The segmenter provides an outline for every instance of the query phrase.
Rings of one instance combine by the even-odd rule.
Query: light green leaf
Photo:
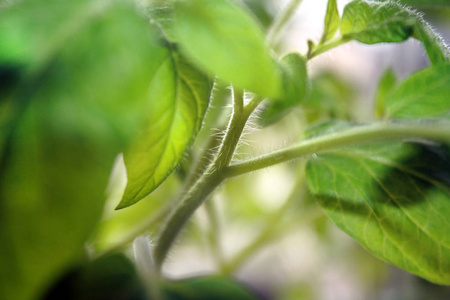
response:
[[[386,99],[395,87],[397,83],[397,78],[394,72],[391,68],[388,68],[383,74],[378,84],[378,88],[377,91],[375,98],[376,108],[376,113],[378,117],[380,117],[384,115],[385,105]]]
[[[430,67],[414,74],[403,82],[387,97],[385,105],[385,110],[388,117],[393,118],[409,119],[414,118],[429,118],[450,117],[450,64],[440,65]]]
[[[134,204],[152,192],[165,180],[181,161],[187,148],[191,145],[201,126],[209,101],[209,97],[212,86],[211,81],[203,74],[190,65],[172,49],[168,49],[166,58],[162,63],[149,87],[149,101],[151,108],[148,113],[146,126],[139,136],[124,155],[128,181],[123,198],[116,209],[120,209]]]
[[[281,87],[281,73],[269,52],[262,29],[247,11],[233,1],[223,0],[193,0],[191,1],[180,1],[176,6],[176,20],[175,25],[182,50],[201,68],[212,75],[218,75],[222,80],[230,82],[239,89],[248,89],[261,95],[273,98],[280,97]]]
[[[120,249],[134,240],[135,236],[148,231],[155,231],[162,225],[162,221],[166,216],[169,211],[166,209],[169,205],[168,200],[176,199],[182,184],[174,172],[152,193],[146,197],[146,201],[141,201],[125,209],[117,210],[114,209],[122,198],[126,185],[126,169],[123,161],[123,157],[118,157],[110,178],[107,191],[108,193],[108,199],[105,208],[103,217],[97,228],[91,237],[89,244],[99,253],[109,252],[113,249]]]
[[[0,121],[3,140],[0,156],[0,283],[0,299],[40,299],[40,295],[61,272],[85,254],[84,244],[101,216],[105,198],[104,192],[114,158],[125,146],[141,125],[145,108],[145,92],[158,64],[153,63],[161,57],[160,47],[151,40],[148,22],[136,14],[136,8],[126,2],[114,1],[44,1],[30,0],[19,3],[0,12],[0,70],[7,66],[19,66],[18,77],[2,104],[9,107],[9,117]]]
[[[283,116],[288,113],[290,109],[304,102],[308,89],[308,81],[306,59],[296,53],[292,53],[283,57],[280,64],[283,70],[283,92],[284,96],[279,99],[275,99],[269,103],[262,113],[260,120],[264,125],[268,125],[278,120]]]
[[[402,42],[412,36],[423,42],[431,63],[436,64],[441,63],[450,59],[450,51],[443,41],[417,13],[403,6],[396,2],[390,1],[383,2],[373,1],[357,0],[350,3],[345,7],[341,23],[341,35],[344,40],[353,39],[363,43],[370,44],[385,42]]]
[[[327,9],[325,18],[324,27],[324,31],[320,41],[320,43],[324,43],[333,38],[338,30],[339,30],[340,23],[340,19],[339,14],[337,7],[337,1],[335,0],[329,0],[327,5]]]
[[[360,243],[377,257],[433,282],[441,284],[450,284],[450,234],[450,225],[447,216],[450,211],[450,147],[424,143],[398,142],[396,143],[378,143],[370,146],[346,148],[326,154],[315,155],[307,164],[307,179],[310,190],[315,196],[329,218],[339,227]]]

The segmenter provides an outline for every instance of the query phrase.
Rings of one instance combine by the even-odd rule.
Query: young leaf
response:
[[[399,85],[387,98],[385,102],[385,110],[388,117],[393,118],[409,119],[414,118],[429,118],[450,117],[450,64],[433,66],[418,72],[414,74]]]
[[[397,142],[388,144],[380,143],[371,146],[346,148],[327,154],[317,155],[307,163],[307,177],[308,185],[329,218],[339,227],[375,255],[384,260],[436,283],[450,284],[450,276],[447,271],[450,267],[450,225],[446,217],[450,211],[450,147],[433,144]]]
[[[62,270],[75,263],[84,255],[84,244],[101,217],[105,198],[104,192],[114,158],[126,145],[139,128],[145,106],[145,92],[157,66],[154,62],[161,58],[160,47],[150,39],[148,22],[136,14],[136,7],[122,1],[57,1],[29,0],[13,5],[0,12],[0,70],[6,65],[21,65],[19,78],[8,97],[1,99],[3,110],[6,100],[9,114],[7,121],[0,120],[2,134],[5,138],[1,148],[0,161],[0,299],[40,299],[40,295]]]
[[[402,6],[396,2],[390,1],[383,2],[373,1],[357,0],[350,3],[345,7],[341,23],[341,35],[344,40],[349,40],[353,39],[363,43],[370,44],[385,42],[401,42],[412,36],[422,41],[432,64],[436,64],[441,63],[450,59],[450,51],[443,41],[418,14],[407,8]]]
[[[385,105],[386,99],[395,87],[397,83],[397,79],[395,74],[391,68],[390,68],[385,71],[380,80],[375,98],[376,108],[376,113],[378,117],[380,117],[384,115]]]
[[[337,1],[335,0],[329,0],[327,5],[327,9],[325,18],[324,27],[324,31],[320,41],[321,45],[322,44],[333,38],[338,30],[339,30],[340,23],[340,19],[339,14],[337,7]]]
[[[193,0],[191,1],[179,1],[176,6],[176,19],[175,26],[181,48],[197,65],[208,73],[218,75],[222,80],[230,82],[239,89],[247,89],[267,97],[276,98],[280,96],[281,88],[281,74],[265,43],[265,38],[262,30],[255,20],[243,8],[233,1],[225,0]]]
[[[280,64],[283,71],[283,97],[280,99],[275,99],[271,101],[261,115],[261,120],[264,125],[268,125],[276,121],[287,113],[289,109],[303,102],[308,89],[308,81],[306,61],[305,58],[294,52],[283,57]]]
[[[209,96],[212,85],[210,80],[205,75],[194,68],[172,49],[168,49],[166,58],[162,63],[149,88],[149,101],[151,108],[148,112],[148,119],[145,128],[124,155],[128,181],[123,198],[116,209],[120,209],[132,205],[149,194],[161,184],[182,160],[187,147],[191,145],[201,126],[209,101]]]
[[[409,38],[413,32],[413,27],[416,22],[416,17],[413,12],[406,9],[394,2],[382,2],[357,0],[349,3],[345,6],[341,23],[341,34],[343,38],[353,39],[363,43],[370,44],[385,42],[400,42]]]

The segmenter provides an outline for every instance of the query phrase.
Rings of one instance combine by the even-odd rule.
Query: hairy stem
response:
[[[195,211],[214,190],[221,184],[224,179],[217,171],[213,173],[207,173],[200,178],[197,182],[188,192],[183,198],[181,202],[170,215],[163,227],[155,248],[153,254],[157,270],[160,271],[162,265],[172,244],[187,221]]]
[[[243,113],[244,103],[244,94],[234,88],[233,89],[233,105],[234,113],[238,115],[242,114]]]
[[[421,138],[440,141],[450,141],[450,131],[446,128],[437,126],[410,124],[391,124],[380,124],[363,126],[307,140],[295,145],[230,166],[225,171],[225,177],[232,177],[237,176],[284,162],[314,154],[333,150],[342,147],[376,141],[398,140],[408,138]]]
[[[229,123],[225,136],[217,153],[213,161],[204,173],[188,191],[179,204],[169,216],[160,233],[157,244],[154,251],[154,257],[156,268],[160,270],[169,250],[182,228],[195,211],[208,197],[225,179],[223,170],[229,165],[237,146],[246,123],[248,119],[253,111],[262,100],[253,98],[243,109],[241,113],[234,111]]]

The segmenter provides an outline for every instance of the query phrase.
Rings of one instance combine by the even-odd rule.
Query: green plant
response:
[[[164,281],[159,274],[168,253],[180,232],[197,209],[204,204],[210,220],[209,236],[221,273],[230,274],[255,250],[274,235],[275,225],[298,195],[269,217],[261,236],[233,260],[224,261],[217,243],[218,234],[217,213],[210,196],[224,182],[241,175],[293,160],[302,160],[295,168],[296,185],[306,199],[305,183],[329,219],[377,257],[438,284],[450,285],[450,231],[446,214],[450,212],[450,50],[417,12],[394,1],[351,1],[339,16],[336,0],[328,0],[324,32],[319,42],[308,41],[308,53],[280,55],[279,36],[301,1],[293,0],[264,33],[264,18],[258,22],[250,10],[241,3],[229,0],[142,1],[137,4],[124,1],[61,1],[26,0],[0,2],[0,147],[0,228],[0,299],[30,299],[40,297],[63,273],[86,259],[85,245],[89,240],[98,268],[89,266],[68,279],[85,284],[109,271],[135,282],[133,268],[121,258],[110,255],[151,229],[155,240],[152,254],[140,254],[153,259],[144,263],[151,297],[227,299],[253,299],[249,292],[221,277],[208,277],[179,282]],[[380,82],[373,122],[363,123],[352,120],[349,105],[345,106],[336,99],[331,102],[312,96],[322,92],[318,77],[310,81],[307,70],[308,60],[352,40],[367,44],[404,41],[415,37],[424,47],[431,65],[400,82],[388,71]],[[146,198],[150,209],[138,211],[130,225],[117,223],[114,235],[126,229],[117,241],[103,240],[103,227],[93,233],[100,220],[105,200],[104,192],[114,158],[122,151],[128,182],[117,209],[127,209],[153,192],[167,179],[170,186],[152,203]],[[236,159],[236,151],[249,118],[256,114],[262,127],[281,121],[293,109],[306,109],[298,139],[291,145],[256,157]],[[449,5],[446,1],[403,1],[412,5]],[[91,297],[90,292],[72,288],[81,300]],[[181,188],[180,196],[173,200],[168,196],[173,188]],[[135,297],[145,297],[145,292],[132,283]],[[224,133],[210,136],[211,128],[221,128]],[[116,264],[122,272],[108,270],[108,264]],[[301,218],[315,217],[311,209]],[[223,108],[230,98],[233,109]],[[137,252],[150,250],[141,245]]]

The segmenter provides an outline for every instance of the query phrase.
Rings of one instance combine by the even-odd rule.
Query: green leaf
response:
[[[441,37],[422,19],[421,19],[415,24],[413,37],[421,41],[424,46],[430,61],[433,64],[439,64],[446,63],[450,62],[450,50]]]
[[[403,82],[387,97],[385,105],[385,110],[388,117],[393,118],[409,119],[414,118],[429,118],[450,117],[450,64],[440,65],[430,67],[414,74]]]
[[[120,299],[128,299],[143,300],[147,299],[145,289],[137,275],[134,264],[123,254],[111,254],[113,255],[103,256],[93,261],[87,262],[75,268],[72,268],[62,276],[59,279],[46,293],[42,300],[78,299],[83,300],[91,299],[102,300],[118,299],[120,294]]]
[[[97,228],[93,233],[88,244],[98,253],[108,252],[112,249],[120,249],[133,240],[137,232],[152,231],[157,231],[162,224],[162,221],[168,212],[168,199],[176,199],[182,184],[174,172],[152,193],[146,197],[146,201],[141,201],[125,209],[119,210],[114,209],[122,198],[126,185],[126,170],[122,159],[118,158],[111,175],[107,190],[108,194],[108,198],[102,219]]]
[[[146,9],[148,14],[151,21],[159,26],[164,34],[165,38],[171,42],[177,42],[177,37],[176,32],[174,28],[174,4],[175,0],[150,0]]]
[[[412,36],[421,41],[424,45],[431,63],[436,64],[450,60],[450,51],[441,37],[439,37],[423,19],[420,15],[396,2],[389,1],[385,2],[357,0],[350,3],[345,7],[341,23],[341,35],[344,40],[349,40],[353,39],[363,43],[370,44],[385,42],[402,42]]]
[[[270,25],[271,25],[273,21],[273,17],[272,13],[269,8],[271,8],[270,5],[267,0],[243,0],[243,2],[248,9],[252,12],[264,29],[268,29]]]
[[[269,52],[262,29],[247,11],[233,1],[223,0],[192,0],[192,1],[179,1],[176,6],[176,20],[175,25],[182,50],[201,68],[212,75],[218,75],[222,80],[230,82],[239,89],[248,89],[261,95],[273,98],[281,97],[281,73]]]
[[[2,138],[0,158],[0,260],[0,299],[39,299],[40,295],[62,270],[73,264],[85,254],[84,243],[91,234],[101,216],[105,199],[104,192],[114,158],[122,150],[141,125],[146,107],[144,99],[148,84],[158,66],[155,62],[161,58],[160,47],[151,40],[148,22],[136,14],[136,8],[126,2],[114,1],[44,1],[31,0],[18,3],[0,12],[0,70],[7,66],[20,66],[17,70],[19,78],[11,88],[6,98],[2,98],[2,108],[8,107],[7,119],[0,119]]]
[[[326,42],[334,37],[336,33],[339,29],[340,24],[340,20],[339,13],[337,7],[337,1],[335,0],[329,0],[327,5],[327,9],[325,18],[324,27],[324,31],[320,41],[321,44]]]
[[[167,282],[163,288],[166,295],[167,299],[172,300],[191,300],[200,299],[223,300],[235,299],[238,300],[257,300],[258,298],[253,292],[239,283],[225,277],[217,276],[205,276],[201,277],[189,278],[188,279],[177,281]]]
[[[261,120],[264,125],[268,125],[278,120],[287,113],[288,113],[290,109],[304,102],[308,89],[308,81],[306,59],[296,53],[292,53],[283,57],[280,64],[282,68],[284,81],[283,82],[283,97],[279,99],[275,99],[268,104],[261,116]]]
[[[211,81],[203,74],[190,65],[172,49],[168,49],[166,58],[162,63],[149,87],[149,102],[152,108],[148,111],[146,127],[124,155],[128,181],[123,198],[116,209],[120,209],[134,204],[152,192],[165,180],[181,161],[187,148],[191,145],[201,126],[209,101],[209,97],[212,86]]]
[[[378,84],[378,87],[377,92],[375,97],[376,109],[376,113],[378,117],[380,117],[384,115],[385,105],[386,99],[392,91],[396,86],[397,82],[397,78],[394,72],[391,68],[388,68],[383,74]]]
[[[341,35],[345,38],[354,39],[363,43],[370,44],[385,42],[400,42],[409,38],[413,32],[413,27],[416,22],[416,17],[414,13],[394,2],[382,2],[358,0],[349,3],[345,6],[341,24]]]
[[[450,147],[426,143],[398,142],[396,143],[378,143],[370,146],[346,148],[326,154],[315,155],[307,164],[307,179],[310,190],[315,196],[327,215],[336,225],[355,239],[376,256],[386,261],[438,284],[450,284],[450,276],[448,272],[450,265],[450,225],[447,216],[450,211]]]
[[[398,0],[399,2],[403,4],[421,8],[438,8],[445,7],[449,8],[450,6],[450,2],[447,0]],[[389,0],[382,0],[385,1],[391,1]]]

